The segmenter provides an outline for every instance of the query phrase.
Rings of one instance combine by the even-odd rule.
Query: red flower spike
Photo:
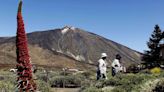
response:
[[[21,11],[22,11],[22,1],[20,1],[18,9],[17,18],[17,29],[16,44],[16,48],[17,60],[17,64],[16,66],[18,70],[18,76],[17,80],[18,78],[17,82],[18,80],[19,89],[20,91],[18,92],[23,92],[21,91],[25,90],[25,92],[31,92],[32,89],[33,91],[34,92],[36,89],[36,85],[33,80],[32,77],[32,66],[30,62],[30,57],[28,51],[27,39],[25,31],[23,19]],[[28,85],[28,87],[26,83],[29,82]]]

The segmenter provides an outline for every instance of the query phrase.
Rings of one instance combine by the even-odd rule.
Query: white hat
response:
[[[101,55],[101,59],[103,57],[107,57],[107,54],[106,53],[102,53]]]

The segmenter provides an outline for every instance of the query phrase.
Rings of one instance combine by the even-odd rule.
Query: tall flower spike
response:
[[[18,8],[18,12],[21,12],[22,10],[22,0],[20,0]]]
[[[18,70],[17,72],[18,76],[17,80],[18,82],[18,86],[19,92],[34,92],[36,89],[36,85],[33,80],[32,75],[32,66],[30,61],[30,57],[28,51],[27,37],[26,36],[24,25],[22,14],[22,0],[19,3],[18,11],[17,16],[17,29],[16,44],[16,50],[17,60],[17,64],[16,66]]]

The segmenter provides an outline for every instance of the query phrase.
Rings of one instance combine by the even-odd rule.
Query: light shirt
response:
[[[99,62],[99,66],[98,66],[101,74],[105,74],[107,69],[107,65],[105,60],[101,59],[99,59],[98,64]]]
[[[112,67],[114,67],[115,69],[116,66],[119,67],[121,66],[118,59],[114,59],[114,61],[112,63]]]
[[[114,59],[114,61],[112,63],[112,67],[115,68],[116,72],[118,72],[122,70],[122,67],[118,59]]]

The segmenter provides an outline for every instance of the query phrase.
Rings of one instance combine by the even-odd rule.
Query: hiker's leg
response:
[[[114,68],[112,66],[112,76],[114,77],[116,74],[116,72]]]
[[[107,77],[105,73],[103,75],[102,73],[102,78],[105,79],[107,79]]]
[[[105,74],[102,74],[102,78],[105,78]]]
[[[108,79],[106,72],[105,72],[104,76],[105,74],[105,79]]]
[[[97,70],[97,80],[99,80],[101,76],[100,74],[100,70]]]

